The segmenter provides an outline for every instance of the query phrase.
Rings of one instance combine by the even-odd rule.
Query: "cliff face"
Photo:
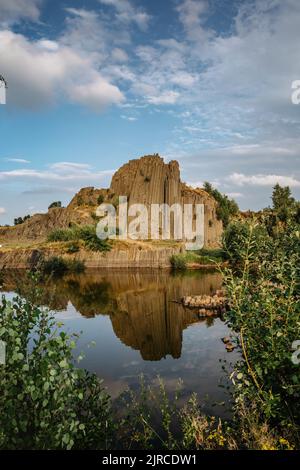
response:
[[[175,161],[165,164],[162,158],[158,156],[146,156],[139,159],[130,161],[119,169],[115,174],[112,179],[110,190],[113,194],[127,196],[129,206],[133,204],[143,204],[148,207],[152,204],[166,204],[170,205],[177,203],[182,205],[187,204],[204,204],[204,242],[206,247],[214,247],[219,246],[223,228],[222,223],[216,216],[217,203],[208,193],[201,189],[194,189],[181,182],[180,178],[179,163]],[[171,236],[172,238],[173,227],[171,222]],[[195,222],[192,227],[195,229]]]
[[[36,214],[22,224],[15,227],[0,227],[0,244],[15,242],[45,241],[49,233],[56,228],[66,228],[73,224],[84,225],[95,224],[95,211],[100,202],[111,202],[115,204],[119,196],[127,196],[129,205],[136,204],[144,204],[149,210],[150,204],[167,204],[171,206],[175,203],[182,204],[204,204],[204,219],[205,223],[204,232],[204,242],[206,247],[214,247],[219,246],[222,232],[222,222],[217,219],[216,214],[217,203],[208,193],[200,189],[193,189],[181,182],[178,162],[174,161],[166,164],[162,158],[157,155],[153,155],[130,161],[119,169],[114,175],[109,189],[97,189],[90,187],[81,189],[74,197],[66,208],[52,208],[45,214]],[[171,240],[174,236],[173,227],[174,223],[171,217]]]
[[[180,175],[178,162],[172,161],[168,164],[164,163],[163,159],[158,156],[146,156],[139,159],[130,161],[119,169],[114,175],[112,179],[110,190],[117,195],[123,195],[128,197],[129,205],[136,204],[145,204],[145,205],[166,203],[170,205],[180,201]]]

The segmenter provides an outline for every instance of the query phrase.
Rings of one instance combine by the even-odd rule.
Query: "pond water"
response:
[[[179,378],[183,380],[183,400],[196,391],[203,405],[204,411],[226,417],[229,397],[224,386],[228,386],[227,375],[222,369],[223,361],[227,359],[227,367],[236,360],[236,353],[227,353],[221,339],[229,334],[228,328],[220,318],[200,319],[196,312],[185,308],[179,302],[182,296],[192,294],[211,294],[221,287],[222,282],[221,275],[215,272],[192,271],[178,274],[173,274],[167,271],[92,271],[79,275],[69,276],[52,282],[43,287],[43,303],[56,313],[57,318],[64,322],[64,328],[71,332],[82,332],[78,345],[78,353],[84,351],[85,357],[80,365],[99,375],[113,398],[129,386],[134,389],[138,387],[142,373],[147,383],[156,384],[158,375],[163,379],[169,392],[175,391]],[[2,289],[10,298],[16,290],[26,297],[27,282],[25,273],[17,271],[5,276]]]

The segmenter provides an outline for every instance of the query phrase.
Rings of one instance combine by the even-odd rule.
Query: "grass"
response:
[[[187,269],[189,265],[195,264],[204,265],[214,265],[217,263],[221,263],[224,261],[224,257],[223,250],[219,249],[203,249],[198,251],[190,251],[171,256],[170,260],[171,264],[174,269]]]

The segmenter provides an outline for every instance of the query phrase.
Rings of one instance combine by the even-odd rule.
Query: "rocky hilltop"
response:
[[[73,198],[66,208],[51,208],[44,214],[36,214],[22,224],[12,227],[0,227],[0,242],[2,246],[0,254],[0,264],[11,265],[11,258],[23,260],[21,264],[26,264],[28,252],[33,245],[46,244],[48,234],[55,229],[66,229],[74,225],[95,225],[96,221],[95,212],[101,202],[108,202],[114,204],[117,208],[119,196],[127,196],[129,206],[136,203],[148,205],[154,204],[167,204],[171,205],[175,203],[184,204],[192,203],[204,204],[205,238],[205,247],[212,248],[219,246],[222,232],[222,222],[216,217],[217,202],[206,192],[202,189],[193,189],[181,181],[178,161],[172,161],[167,163],[158,155],[149,155],[128,162],[117,171],[112,178],[110,188],[102,189],[91,187],[81,189]],[[122,246],[122,256],[117,241],[111,252],[103,254],[96,253],[87,255],[82,252],[76,256],[82,259],[89,258],[88,264],[94,267],[111,266],[139,266],[139,260],[143,259],[146,266],[153,261],[164,257],[162,253],[144,254],[145,250],[157,250],[153,246],[136,242],[126,247]],[[165,258],[183,249],[179,242],[171,251],[168,247]],[[45,247],[46,250],[51,251],[53,247]],[[118,259],[122,260],[119,264]]]

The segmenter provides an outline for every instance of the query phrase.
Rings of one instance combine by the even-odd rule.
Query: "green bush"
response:
[[[66,229],[57,229],[53,231],[49,234],[47,239],[49,242],[66,241],[76,241],[83,240],[86,248],[92,251],[110,251],[111,247],[108,241],[99,239],[96,233],[96,226],[81,226],[83,227],[76,226]]]
[[[54,201],[56,202],[52,202],[48,207],[48,209],[55,208],[61,208],[62,206],[62,205],[61,201]]]
[[[85,226],[78,229],[78,238],[83,240],[86,248],[92,251],[109,251],[111,248],[107,240],[103,240],[99,239],[96,233],[96,228],[92,226]]]
[[[239,228],[239,242],[235,247],[235,254],[240,264],[240,275],[229,269],[224,272],[224,279],[231,310],[226,315],[227,323],[236,333],[236,342],[241,352],[242,360],[236,364],[234,372],[236,410],[250,422],[254,407],[258,418],[258,423],[265,424],[278,436],[299,443],[300,419],[300,383],[299,366],[292,362],[293,342],[299,340],[300,292],[300,239],[297,227],[289,227],[282,236],[264,244],[260,241],[258,246],[264,246],[263,250],[257,250],[257,224],[253,222]],[[259,266],[254,273],[250,268],[255,261]]]
[[[228,198],[228,196],[215,189],[210,183],[206,182],[204,184],[204,190],[207,192],[217,201],[218,205],[217,209],[216,214],[219,220],[223,220],[222,221],[225,228],[233,217],[238,214],[239,210],[238,204],[232,199]]]
[[[101,386],[101,382],[96,376],[75,367],[73,359],[73,352],[76,345],[76,336],[66,334],[47,311],[18,297],[9,302],[3,296],[0,308],[0,339],[6,343],[6,365],[0,367],[0,449],[83,449],[106,449],[110,441],[110,432],[112,428],[110,406],[110,399]]]
[[[251,256],[251,264],[257,264],[258,258],[257,259],[258,254],[267,250],[267,247],[271,242],[267,229],[264,225],[249,220],[244,222],[238,221],[231,222],[226,228],[223,234],[223,247],[226,257],[230,260],[232,264],[238,265],[247,256]]]
[[[42,274],[57,277],[61,277],[68,273],[81,273],[85,270],[84,263],[78,260],[66,260],[60,257],[53,256],[47,260],[42,261],[41,270]]]
[[[173,269],[179,270],[183,270],[187,269],[187,264],[185,259],[180,255],[172,255],[170,259],[170,263],[171,263]]]
[[[100,205],[104,202],[104,196],[101,194],[100,194],[97,199],[97,204]]]
[[[47,239],[49,242],[68,241],[76,240],[77,235],[76,234],[76,229],[72,227],[71,228],[65,229],[56,229],[51,232],[48,236]]]
[[[22,224],[32,216],[28,215],[30,214],[26,215],[23,217],[18,217],[14,219],[14,225],[18,225]]]

